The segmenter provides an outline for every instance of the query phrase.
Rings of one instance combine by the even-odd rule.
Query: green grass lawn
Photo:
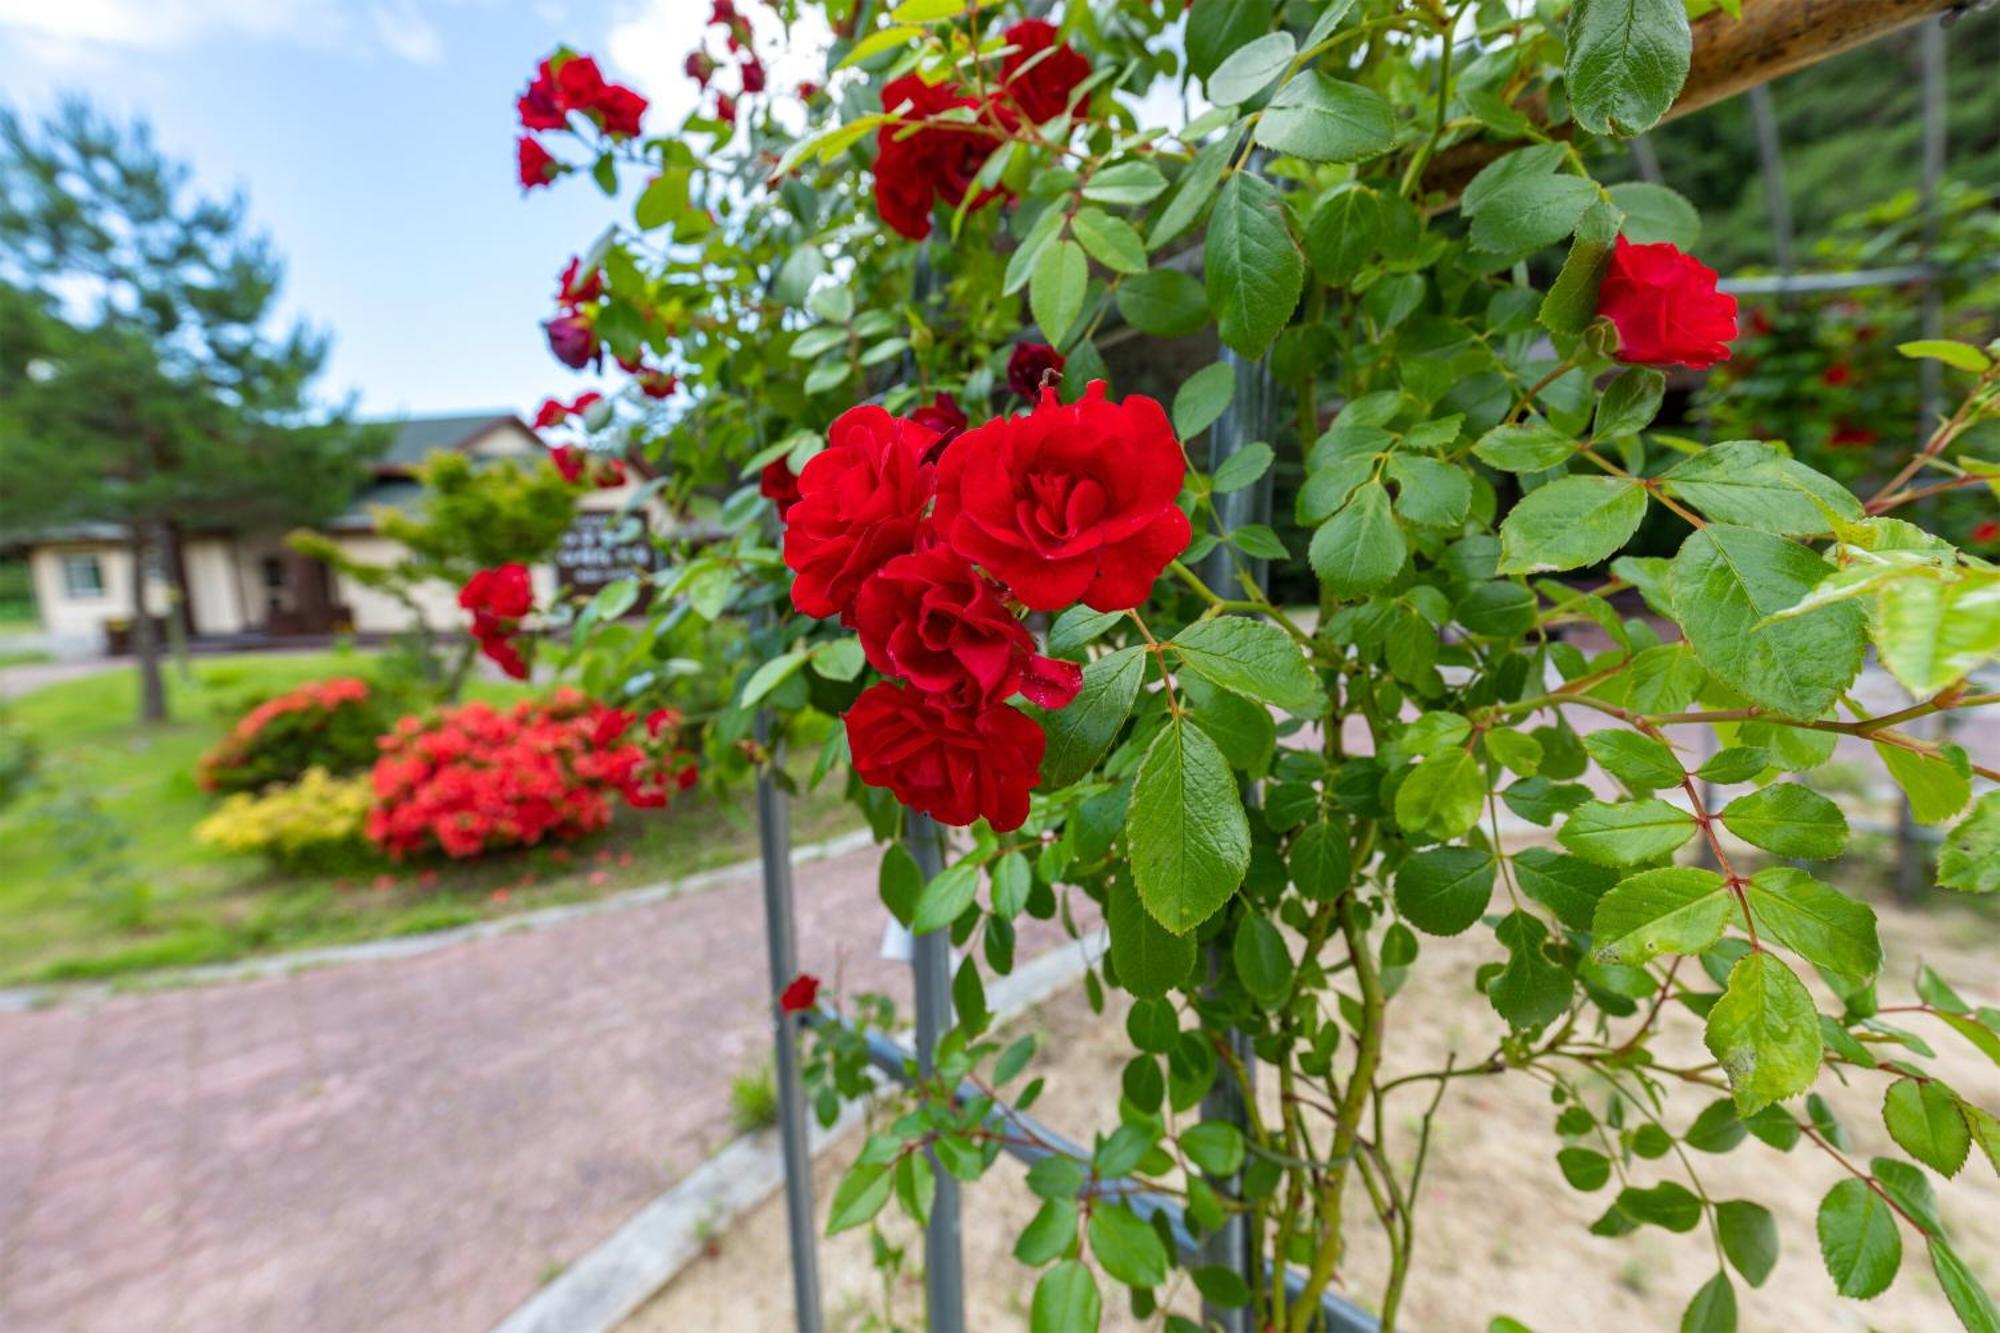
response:
[[[173,722],[152,728],[136,725],[136,678],[130,668],[46,687],[7,704],[7,717],[38,744],[40,776],[25,795],[0,815],[0,984],[116,976],[303,947],[433,930],[554,903],[592,898],[755,855],[754,805],[747,794],[723,804],[703,793],[683,798],[665,811],[622,811],[608,831],[576,844],[504,854],[467,863],[363,864],[344,876],[282,876],[259,858],[228,854],[196,843],[192,828],[218,804],[195,784],[195,762],[250,702],[304,681],[338,674],[371,675],[371,655],[350,651],[197,658],[192,684],[167,671]],[[823,789],[794,810],[795,837],[802,844],[857,825],[857,819],[834,791]],[[518,685],[478,682],[468,693],[502,702],[525,692]]]

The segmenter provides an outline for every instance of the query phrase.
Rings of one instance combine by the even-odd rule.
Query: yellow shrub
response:
[[[368,812],[375,800],[369,775],[337,778],[317,767],[308,769],[296,784],[271,788],[260,794],[240,793],[227,798],[217,812],[201,822],[194,831],[198,841],[233,853],[261,853],[280,865],[295,867],[321,863],[360,850]]]

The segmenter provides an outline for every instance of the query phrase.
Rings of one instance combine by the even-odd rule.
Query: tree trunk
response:
[[[170,522],[161,524],[162,564],[168,583],[169,605],[166,621],[167,639],[178,677],[184,684],[192,684],[194,679],[190,653],[190,640],[192,633],[192,612],[181,533],[177,525]]]
[[[162,675],[158,640],[147,603],[147,556],[149,548],[149,519],[133,521],[131,542],[133,623],[131,642],[140,682],[140,723],[164,723],[168,717],[165,687]]]

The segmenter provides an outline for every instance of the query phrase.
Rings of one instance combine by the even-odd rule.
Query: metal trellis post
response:
[[[1781,273],[1789,275],[1795,266],[1794,228],[1784,177],[1781,140],[1773,99],[1768,85],[1761,84],[1749,90],[1747,97],[1752,116],[1763,188],[1772,236],[1774,260]]]
[[[965,1328],[963,1267],[958,1181],[943,1168],[933,1152],[928,1150],[936,1187],[926,1231],[925,1258],[926,1303],[929,1333],[962,1333]],[[912,957],[917,1054],[920,1072],[927,1076],[934,1072],[936,1044],[953,1025],[950,929],[948,925],[914,937]],[[905,843],[926,884],[944,869],[943,830],[928,816],[913,811],[906,814]]]
[[[1269,433],[1273,417],[1274,387],[1267,362],[1252,362],[1225,348],[1221,360],[1235,369],[1235,390],[1230,405],[1210,428],[1209,470],[1213,472],[1223,461]],[[1255,1291],[1260,1267],[1247,1221],[1238,1214],[1198,1243],[1201,1264],[1225,1267],[1239,1275]],[[1268,519],[1271,500],[1269,471],[1255,485],[1213,498],[1219,522],[1227,530]],[[1247,1127],[1244,1093],[1234,1078],[1219,1073],[1201,1104],[1201,1119]],[[1252,1310],[1203,1302],[1204,1326],[1222,1329],[1222,1333],[1254,1333]],[[1202,575],[1211,587],[1226,592],[1235,582],[1234,554],[1220,545],[1203,560]],[[1241,1063],[1254,1090],[1255,1063],[1249,1035],[1238,1030],[1228,1035],[1232,1053]],[[1232,964],[1217,945],[1209,945],[1203,962],[1210,983]],[[1240,1189],[1241,1174],[1227,1179],[1210,1179],[1218,1191],[1234,1196]],[[1261,587],[1267,578],[1267,562],[1259,560],[1252,564],[1252,577]]]
[[[757,780],[757,808],[774,1042],[774,1075],[779,1107],[779,1123],[796,1320],[799,1333],[820,1333],[823,1328],[817,1269],[817,1232],[812,1195],[811,1160],[807,1112],[797,1050],[799,1019],[783,1011],[777,997],[798,972],[792,898],[791,845],[788,797],[772,775],[782,756],[774,749]],[[760,712],[755,719],[755,738],[761,747],[770,747],[772,730],[769,714]]]

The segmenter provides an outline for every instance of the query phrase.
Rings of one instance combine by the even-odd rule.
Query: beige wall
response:
[[[113,542],[59,542],[34,548],[30,556],[31,576],[44,631],[60,641],[103,647],[105,622],[130,619],[132,612],[132,562],[129,550]],[[64,577],[64,558],[95,559],[102,590],[98,595],[73,595]],[[165,615],[169,602],[165,581],[153,578],[147,589],[148,608],[156,615]]]
[[[227,538],[191,538],[183,544],[183,561],[192,610],[193,630],[198,635],[239,634],[251,627],[238,571],[235,543]]]

